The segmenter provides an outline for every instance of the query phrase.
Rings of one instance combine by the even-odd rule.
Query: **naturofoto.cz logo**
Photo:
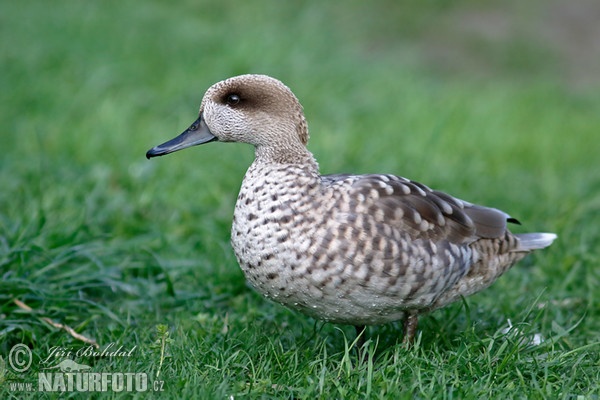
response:
[[[40,367],[37,373],[37,385],[29,379],[25,381],[12,380],[7,382],[9,391],[16,392],[131,392],[162,391],[164,382],[157,380],[150,380],[146,372],[97,372],[89,365],[74,360],[84,357],[131,357],[136,348],[124,349],[111,343],[101,351],[91,347],[83,347],[76,350],[57,346],[50,349],[50,355],[40,362]],[[18,344],[12,347],[8,355],[7,363],[14,373],[22,374],[27,373],[31,367],[33,358],[31,350],[25,344]],[[0,357],[0,375],[4,372],[6,365]]]

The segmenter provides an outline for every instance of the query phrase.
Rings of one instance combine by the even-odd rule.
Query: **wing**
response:
[[[361,216],[367,217],[379,226],[386,225],[406,233],[414,240],[446,241],[457,244],[466,244],[481,238],[498,238],[505,234],[507,221],[514,221],[505,213],[496,209],[476,205],[460,200],[442,192],[432,190],[423,184],[392,175],[361,175],[357,176],[341,175],[324,176],[324,183],[333,186],[339,185],[345,186],[345,190],[341,191],[342,203],[350,204],[344,218],[356,219]]]

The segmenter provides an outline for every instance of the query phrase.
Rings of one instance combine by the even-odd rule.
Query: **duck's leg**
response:
[[[366,349],[362,349],[365,343],[365,334],[366,326],[364,325],[355,325],[355,328],[357,337],[356,341],[357,361],[359,365],[362,361],[363,361]]]
[[[415,312],[408,312],[405,318],[404,323],[404,334],[402,344],[407,347],[410,347],[413,343],[416,332],[418,325],[418,314]]]
[[[364,325],[357,325],[355,326],[357,338],[357,348],[360,350],[363,346],[365,342],[365,334],[366,326]]]

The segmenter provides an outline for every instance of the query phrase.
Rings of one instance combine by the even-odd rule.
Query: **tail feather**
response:
[[[524,234],[516,234],[515,236],[519,239],[520,245],[517,251],[530,251],[538,249],[542,249],[547,247],[551,245],[553,241],[557,238],[557,235],[553,233],[526,233]]]

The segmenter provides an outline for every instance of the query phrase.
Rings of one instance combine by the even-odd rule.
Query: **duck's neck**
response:
[[[318,173],[318,165],[314,157],[302,143],[291,143],[284,146],[269,146],[259,145],[255,147],[255,152],[256,162],[272,163],[279,164],[287,164],[304,165],[309,167]]]

